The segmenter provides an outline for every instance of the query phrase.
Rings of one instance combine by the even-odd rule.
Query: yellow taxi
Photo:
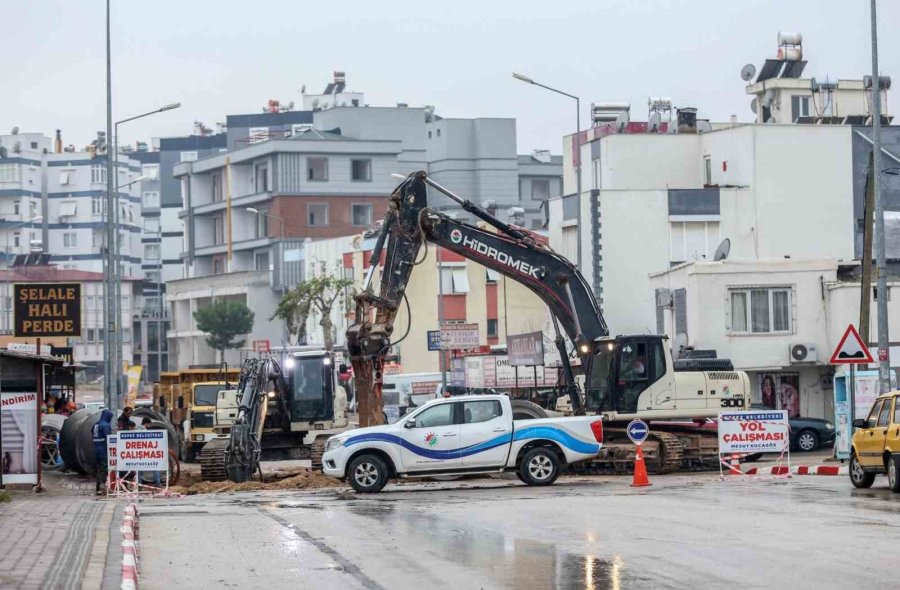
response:
[[[900,391],[893,391],[881,395],[875,401],[867,417],[854,420],[853,427],[857,429],[853,435],[849,473],[852,484],[858,488],[868,488],[873,484],[876,474],[887,473],[889,486],[894,492],[900,492]]]

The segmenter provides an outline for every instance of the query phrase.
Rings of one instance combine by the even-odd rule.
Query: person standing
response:
[[[108,474],[107,442],[107,438],[112,432],[111,422],[113,415],[111,411],[107,409],[103,409],[99,418],[92,428],[92,438],[94,446],[96,463],[96,484],[95,493],[99,495],[104,493]]]
[[[117,430],[126,430],[130,429],[129,426],[131,416],[133,411],[133,407],[125,407],[120,415],[117,420]]]

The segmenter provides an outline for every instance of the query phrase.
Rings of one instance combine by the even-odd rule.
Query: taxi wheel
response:
[[[900,492],[900,455],[890,455],[887,460],[887,471],[889,487],[894,492]]]
[[[857,488],[867,488],[871,487],[875,479],[875,474],[870,472],[865,472],[860,464],[858,459],[855,453],[853,453],[850,460],[849,469],[849,473],[852,485]]]

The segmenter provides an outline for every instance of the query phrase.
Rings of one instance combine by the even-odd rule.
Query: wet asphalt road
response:
[[[655,477],[651,488],[631,489],[626,478],[568,478],[549,488],[528,488],[516,482],[484,479],[456,482],[392,485],[379,495],[361,496],[344,489],[312,492],[254,492],[143,502],[141,516],[142,588],[455,588],[776,588],[897,587],[896,545],[900,536],[900,494],[892,494],[880,476],[872,490],[854,491],[846,477],[796,477],[790,480],[719,479],[716,473]]]

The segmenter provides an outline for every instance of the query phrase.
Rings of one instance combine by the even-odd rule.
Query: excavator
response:
[[[403,304],[410,311],[405,292],[414,267],[423,261],[419,253],[429,242],[478,263],[524,285],[548,306],[555,332],[555,344],[562,362],[561,389],[575,415],[596,414],[604,416],[605,445],[594,465],[596,470],[626,472],[633,468],[634,447],[627,439],[625,426],[634,418],[651,422],[650,438],[642,447],[649,470],[660,473],[718,463],[716,430],[702,426],[721,411],[750,408],[750,382],[746,373],[734,370],[730,360],[717,358],[674,361],[665,335],[611,335],[594,295],[578,268],[523,228],[508,224],[484,209],[444,187],[420,171],[408,175],[392,193],[360,292],[356,295],[355,320],[347,331],[347,345],[354,373],[361,427],[380,424],[385,355],[393,344],[394,319]],[[428,207],[429,188],[447,196],[484,224],[475,225]],[[546,409],[516,399],[513,408],[516,419],[546,417]],[[383,258],[383,266],[377,294],[372,282]]]

